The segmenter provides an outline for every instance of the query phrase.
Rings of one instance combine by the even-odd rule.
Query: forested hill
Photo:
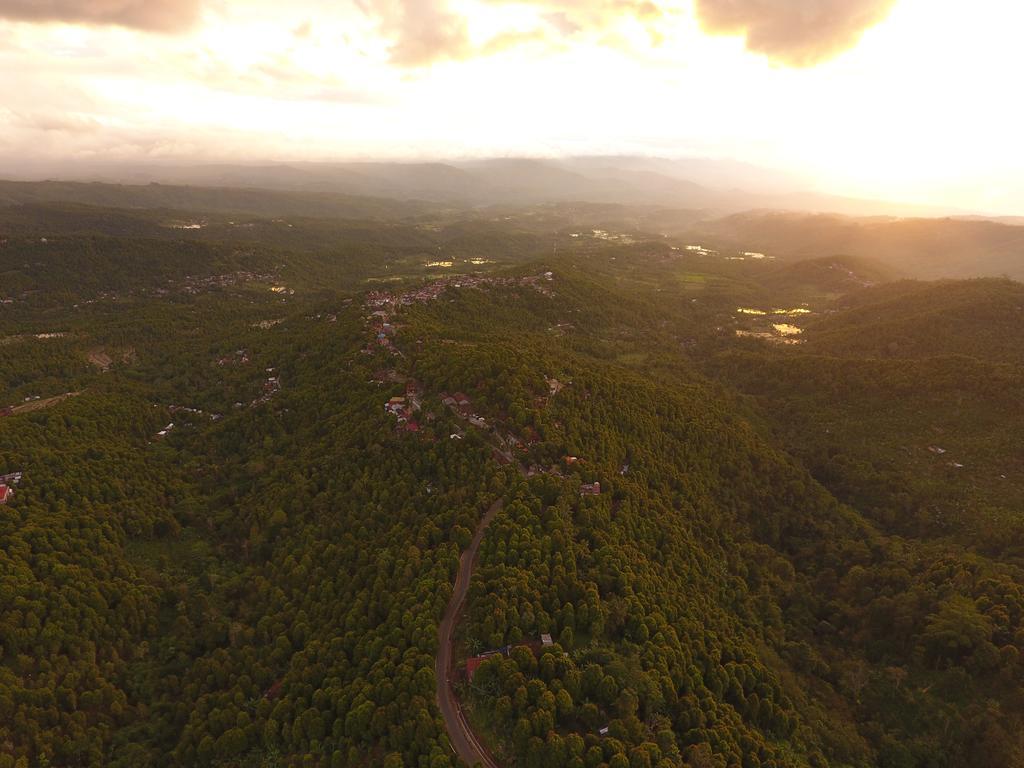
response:
[[[486,509],[505,502],[485,534],[454,649],[454,687],[469,727],[501,766],[572,768],[986,768],[1024,761],[1024,549],[1019,337],[1020,285],[1006,279],[928,284],[897,282],[873,262],[830,258],[794,265],[745,245],[722,252],[663,237],[476,217],[352,227],[299,218],[257,223],[281,237],[265,242],[207,212],[200,227],[168,237],[156,228],[168,220],[133,211],[88,211],[47,222],[44,206],[0,229],[0,481],[13,491],[0,508],[0,768],[31,766],[457,766],[435,697],[438,630],[460,559]]]
[[[435,210],[441,207],[436,204],[324,192],[279,191],[246,186],[225,187],[163,184],[130,185],[57,181],[24,182],[0,180],[0,206],[30,205],[56,202],[125,209],[159,209],[214,213],[246,214],[260,216],[295,216],[360,219],[387,219],[402,218]]]
[[[837,312],[823,317],[814,326],[813,338],[808,340],[813,348],[844,354],[917,358],[955,354],[966,355],[995,362],[1024,363],[1024,284],[1006,279],[977,279],[968,281],[937,283],[898,282],[879,286],[847,296],[836,304]]]
[[[905,277],[929,280],[945,278],[996,277],[1006,275],[1019,280],[1024,277],[1024,226],[985,220],[906,218],[856,218],[822,214],[816,215],[791,212],[764,212],[754,211],[699,224],[693,230],[695,236],[718,238],[731,244],[741,244],[752,250],[771,252],[790,259],[808,259],[825,256],[848,255],[877,261]]]

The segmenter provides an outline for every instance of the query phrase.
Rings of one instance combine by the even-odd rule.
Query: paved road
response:
[[[469,548],[462,554],[453,593],[440,624],[438,637],[439,641],[435,670],[437,681],[437,702],[444,719],[451,743],[460,759],[470,766],[479,764],[487,768],[500,768],[478,741],[467,723],[451,685],[453,641],[454,630],[465,602],[476,556],[486,528],[503,506],[503,500],[499,499],[488,509],[478,525]]]

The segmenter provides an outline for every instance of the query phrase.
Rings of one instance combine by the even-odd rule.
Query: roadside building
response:
[[[505,646],[499,649],[487,651],[476,656],[468,658],[466,662],[466,676],[468,681],[472,681],[476,672],[482,663],[495,656],[508,656],[512,646]]]
[[[486,657],[472,657],[466,660],[466,674],[467,680],[471,682],[477,670]]]

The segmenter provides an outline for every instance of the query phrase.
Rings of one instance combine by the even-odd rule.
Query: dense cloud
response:
[[[766,54],[770,59],[792,66],[809,66],[832,57],[855,45],[865,30],[883,20],[897,0],[695,0],[695,9],[699,20],[705,30],[715,34],[745,34],[747,48],[754,52]]]
[[[198,20],[201,0],[0,0],[0,18],[37,22],[55,22],[114,25],[149,31],[166,32],[176,32],[188,29]]]
[[[514,0],[477,0],[481,6],[532,6],[536,12],[536,24],[530,29],[505,30],[487,42],[475,45],[470,41],[467,16],[457,12],[448,0],[354,0],[366,15],[378,21],[382,33],[390,41],[390,59],[398,65],[415,67],[441,60],[458,60],[495,52],[519,44],[541,40],[554,41],[586,34],[601,33],[618,21],[628,17],[646,24],[664,16],[661,4],[652,0]]]
[[[693,7],[704,30],[712,34],[745,35],[747,48],[789,66],[808,66],[832,57],[855,45],[865,30],[883,20],[898,0],[693,0]],[[462,59],[504,47],[499,45],[473,46],[469,39],[466,16],[454,10],[459,6],[447,0],[355,0],[367,15],[379,21],[382,33],[390,41],[392,61],[403,66],[418,66],[445,59]],[[647,28],[654,38],[660,36],[656,27],[689,7],[685,0],[515,0],[477,0],[479,5],[533,7],[537,12],[535,29],[504,33],[512,40],[546,39],[553,41],[589,35],[599,36],[620,21],[630,19]]]
[[[659,39],[675,17],[687,12],[691,4],[704,30],[712,34],[744,35],[748,49],[787,65],[808,66],[831,57],[856,44],[864,30],[883,20],[897,0],[475,0],[469,3],[446,0],[352,0],[376,24],[387,43],[391,62],[404,67],[420,67],[436,61],[467,59],[533,41],[545,41],[557,44],[566,40],[593,39],[608,41],[605,34],[623,19],[635,22],[649,31],[653,39]],[[0,18],[25,21],[112,25],[158,32],[181,32],[196,25],[204,0],[0,0]],[[501,30],[489,41],[471,40],[470,29],[474,6],[533,8],[533,25]],[[229,0],[223,6],[245,6],[240,0]]]
[[[428,64],[436,60],[465,58],[471,51],[465,19],[449,10],[445,2],[436,0],[356,0],[356,4],[369,16],[379,20],[381,31],[391,42],[390,54],[392,61],[403,66],[418,66]]]

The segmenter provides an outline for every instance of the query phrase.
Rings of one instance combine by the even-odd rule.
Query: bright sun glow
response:
[[[586,4],[560,3],[573,13],[553,14],[556,3],[465,0],[407,5],[420,14],[433,7],[465,22],[464,36],[441,24],[453,53],[428,63],[397,64],[403,24],[427,24],[432,20],[365,13],[355,3],[328,8],[310,0],[283,5],[267,2],[210,4],[196,29],[178,34],[158,34],[115,27],[0,21],[0,68],[11,75],[0,112],[0,156],[153,157],[262,159],[457,156],[495,154],[627,153],[731,157],[789,171],[823,191],[1006,212],[1024,210],[1024,154],[1019,151],[1024,115],[1015,82],[1024,65],[1018,32],[1024,28],[1024,5],[1003,0],[903,0],[851,50],[816,66],[795,70],[746,50],[740,36],[709,36],[698,26],[689,3],[660,3],[664,12],[653,17],[590,13]],[[400,0],[363,7],[405,8]]]

